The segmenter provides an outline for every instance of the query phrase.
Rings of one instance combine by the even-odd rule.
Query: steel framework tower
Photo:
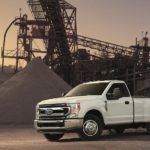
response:
[[[79,77],[81,81],[103,79],[102,76],[106,78],[117,78],[121,79],[132,80],[136,78],[141,73],[143,69],[147,69],[147,65],[149,67],[149,51],[148,40],[146,36],[143,40],[145,45],[140,45],[136,44],[136,46],[128,47],[123,46],[87,37],[79,35],[77,35],[77,27],[76,8],[70,4],[65,0],[28,0],[28,4],[34,17],[34,20],[28,20],[27,15],[20,16],[17,20],[15,20],[10,24],[14,23],[19,26],[19,32],[17,38],[17,49],[9,51],[5,50],[5,46],[3,46],[2,53],[3,62],[5,58],[12,58],[16,60],[16,71],[18,70],[18,66],[19,60],[24,60],[28,62],[39,53],[43,55],[44,62],[65,79],[69,83],[77,78],[81,73],[81,78]],[[45,47],[44,50],[34,49],[33,46],[33,41],[36,39],[42,39]],[[104,73],[107,72],[108,76]],[[78,82],[75,81],[77,85]]]
[[[48,39],[45,40],[45,41],[47,52],[46,56],[44,58],[45,63],[50,66],[54,69],[59,66],[63,73],[64,79],[69,82],[70,78],[71,66],[70,66],[72,62],[72,58],[71,54],[77,50],[77,35],[76,14],[76,8],[64,0],[29,0],[28,2],[32,12],[34,16],[37,21],[42,20],[46,21],[49,25],[47,27],[43,27],[47,30],[48,34]]]

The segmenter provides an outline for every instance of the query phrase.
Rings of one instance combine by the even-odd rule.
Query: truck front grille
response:
[[[56,123],[58,122],[54,123],[39,123],[37,124],[39,128],[40,127],[63,127],[64,126],[64,122]]]
[[[69,115],[70,111],[70,107],[65,106],[67,105],[59,104],[53,104],[51,105],[40,105],[38,111],[39,120],[56,120],[65,119],[66,116]]]
[[[65,117],[61,117],[57,116],[54,117],[50,116],[39,116],[39,120],[56,120],[65,119]]]

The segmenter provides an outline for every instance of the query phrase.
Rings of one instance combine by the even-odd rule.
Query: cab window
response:
[[[112,85],[108,91],[106,95],[106,96],[108,100],[114,100],[118,99],[122,97],[129,97],[130,96],[128,91],[125,85],[126,84],[120,83],[116,83]]]

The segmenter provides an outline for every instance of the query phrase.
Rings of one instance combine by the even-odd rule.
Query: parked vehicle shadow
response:
[[[144,132],[126,132],[122,134],[119,134],[112,132],[105,134],[104,134],[101,136],[100,137],[98,140],[92,140],[95,141],[150,141],[150,135],[143,131]],[[83,142],[88,140],[83,140],[80,138],[73,138],[65,139],[66,138],[62,139],[58,142]]]

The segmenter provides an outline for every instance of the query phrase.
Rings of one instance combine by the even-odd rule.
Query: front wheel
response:
[[[50,141],[56,141],[62,138],[64,134],[44,134],[45,138],[49,140]]]
[[[79,134],[80,134],[81,138],[85,139],[86,140],[94,140],[99,138],[103,130],[103,124],[100,118],[99,118],[95,115],[90,114],[85,117],[83,125],[81,130]]]

